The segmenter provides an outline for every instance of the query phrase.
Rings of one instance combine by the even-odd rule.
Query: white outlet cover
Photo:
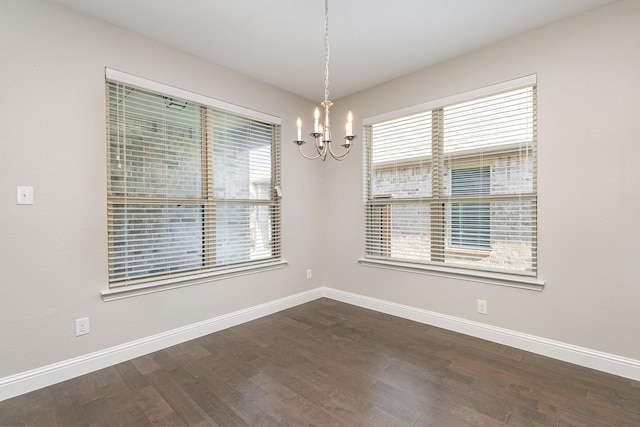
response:
[[[485,300],[477,300],[477,312],[480,314],[487,314],[487,301]]]
[[[76,319],[76,336],[79,336],[87,334],[90,332],[90,326],[89,319],[88,317],[86,318]]]

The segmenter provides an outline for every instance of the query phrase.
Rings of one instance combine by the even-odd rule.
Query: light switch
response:
[[[33,198],[33,187],[27,186],[17,186],[17,204],[22,205],[31,205],[34,203]]]

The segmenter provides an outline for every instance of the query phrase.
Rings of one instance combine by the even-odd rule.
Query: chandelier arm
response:
[[[346,150],[343,154],[339,155],[338,155],[332,151],[331,146],[330,144],[328,148],[330,154],[333,159],[340,161],[346,158],[349,153],[351,149],[352,145],[349,145],[347,148],[346,146]]]
[[[318,151],[318,154],[314,156],[308,156],[302,151],[302,147],[301,149],[302,144],[299,144],[298,146],[300,154],[305,158],[310,160],[314,160],[322,157],[320,153]],[[326,158],[326,155],[325,156]],[[324,158],[323,159],[324,161]]]
[[[325,161],[327,156],[328,149],[330,145],[331,144],[325,142],[322,146],[318,144],[318,140],[319,142],[321,137],[316,140],[316,149],[319,155],[323,161]]]

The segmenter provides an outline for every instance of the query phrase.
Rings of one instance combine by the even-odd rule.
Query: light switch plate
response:
[[[22,205],[31,205],[34,203],[33,198],[33,187],[27,186],[17,186],[17,204]]]

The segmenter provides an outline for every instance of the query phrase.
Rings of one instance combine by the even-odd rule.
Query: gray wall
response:
[[[640,112],[640,2],[636,0],[627,0],[513,38],[338,101],[335,107],[353,110],[359,120],[535,73],[538,80],[538,177],[539,277],[547,283],[542,293],[531,291],[361,266],[356,261],[363,253],[363,226],[361,158],[327,165],[327,187],[332,189],[326,200],[329,210],[326,255],[327,285],[338,289],[492,325],[588,348],[640,360],[640,180],[640,144],[638,125]],[[478,298],[488,300],[488,316],[476,314],[476,302]],[[341,117],[338,109],[333,116]]]
[[[301,112],[313,113],[313,103],[186,54],[46,2],[27,0],[2,0],[0,8],[0,218],[0,378],[51,364],[308,290],[323,284],[321,246],[323,238],[313,221],[322,216],[324,203],[308,190],[322,182],[322,165],[301,159],[291,141],[295,138],[295,120]],[[283,228],[283,256],[290,264],[284,269],[105,303],[99,294],[107,284],[105,66],[273,115],[282,118]],[[34,206],[16,206],[17,185],[34,186]],[[75,338],[75,319],[90,316],[91,334]],[[306,268],[313,268],[313,280],[305,279]]]

